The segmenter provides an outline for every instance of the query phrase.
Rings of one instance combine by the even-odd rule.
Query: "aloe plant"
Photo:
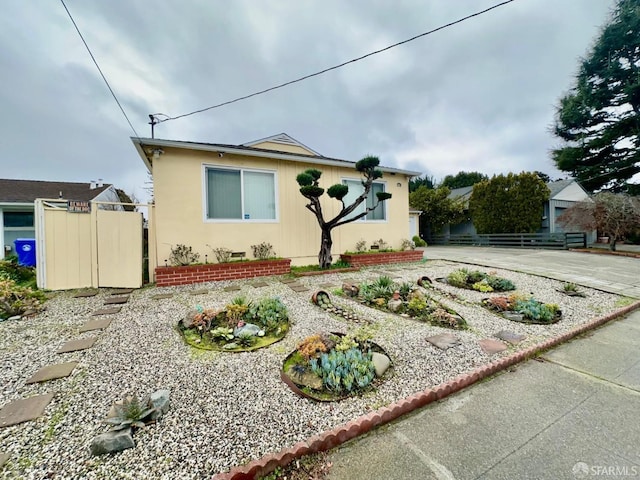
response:
[[[103,421],[111,426],[114,431],[122,430],[128,428],[142,428],[153,419],[154,414],[158,413],[158,408],[152,406],[147,396],[141,402],[135,394],[124,398],[121,404],[114,405],[116,415]]]

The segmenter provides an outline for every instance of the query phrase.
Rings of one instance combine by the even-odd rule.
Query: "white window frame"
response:
[[[354,221],[359,222],[372,223],[379,224],[388,223],[388,217],[387,200],[380,203],[384,213],[384,220],[370,220],[366,218],[366,214],[364,217]],[[344,184],[345,181],[353,182],[362,183],[362,178],[345,177],[341,177],[341,184]],[[372,183],[377,184],[383,184],[383,192],[387,192],[387,181],[379,181],[377,180]],[[366,205],[366,199],[365,201],[365,207]]]
[[[279,223],[279,212],[278,173],[276,170],[236,167],[224,165],[208,164],[202,164],[202,191],[203,223]],[[245,201],[244,182],[243,172],[267,173],[273,175],[274,187],[275,219],[216,219],[208,217],[208,169],[226,170],[240,172],[241,178],[240,184],[241,190],[241,209],[244,217],[244,205]]]

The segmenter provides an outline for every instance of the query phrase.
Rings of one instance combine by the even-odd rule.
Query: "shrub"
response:
[[[15,281],[9,279],[5,280],[0,280],[0,318],[8,318],[12,316],[21,315],[28,313],[35,313],[41,310],[43,304],[46,299],[45,295],[41,292],[30,288],[18,285]]]
[[[365,240],[362,239],[357,242],[355,247],[356,251],[356,252],[361,253],[365,252],[367,249],[367,245]]]
[[[511,291],[516,289],[515,284],[509,280],[505,278],[490,275],[486,277],[487,283],[496,291]]]
[[[465,288],[467,285],[467,280],[468,276],[467,271],[463,269],[459,269],[452,272],[447,276],[447,281],[450,285],[461,288]]]
[[[252,252],[254,257],[258,259],[263,260],[275,257],[275,253],[271,244],[267,242],[263,242],[257,245],[251,245]]]
[[[388,243],[386,242],[381,238],[371,244],[376,245],[377,245],[379,251],[384,251],[388,249]]]
[[[326,344],[324,343],[320,334],[316,334],[306,338],[298,345],[297,350],[300,355],[307,360],[314,358],[319,354],[328,351]]]
[[[557,306],[551,307],[532,298],[516,302],[514,310],[522,314],[527,318],[534,321],[545,323],[550,323],[552,322],[557,311],[558,311]]]
[[[414,235],[412,239],[416,247],[426,247],[427,245],[426,241],[425,241],[417,235]]]
[[[478,291],[485,293],[491,292],[495,290],[487,283],[486,279],[481,281],[476,282],[472,285],[472,289]]]
[[[258,322],[261,323],[265,330],[270,331],[276,330],[280,324],[288,318],[287,308],[278,297],[268,298],[263,299],[256,304],[251,305],[249,309],[249,314],[257,319]]]
[[[231,258],[232,250],[224,247],[214,248],[209,245],[207,245],[213,252],[216,259],[219,263],[228,263]]]
[[[175,266],[184,266],[199,262],[200,254],[193,251],[192,247],[181,244],[177,244],[174,248],[172,245],[171,252],[169,258],[170,263]]]
[[[19,265],[17,256],[14,255],[5,257],[5,260],[0,260],[0,280],[14,280],[18,285],[27,286],[33,289],[36,289],[36,275],[35,268],[31,267],[27,267]]]
[[[415,249],[415,245],[413,241],[408,239],[403,239],[401,243],[401,250],[405,251],[406,250],[413,250]]]
[[[428,307],[425,299],[417,297],[413,297],[408,303],[407,306],[407,310],[408,314],[414,317],[419,317],[425,314]]]

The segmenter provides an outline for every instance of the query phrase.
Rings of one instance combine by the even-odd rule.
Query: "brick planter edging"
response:
[[[213,478],[219,480],[250,480],[269,474],[278,467],[284,467],[291,462],[306,455],[331,449],[371,430],[435,401],[440,400],[477,382],[571,339],[579,335],[640,308],[640,300],[628,306],[575,328],[559,336],[555,337],[482,366],[468,373],[460,375],[444,383],[415,394],[350,421],[333,429],[311,437],[279,452],[266,455],[245,465],[232,468],[229,472],[217,474]]]
[[[406,250],[408,251],[386,252],[376,252],[356,254],[340,254],[340,260],[350,264],[353,267],[358,267],[405,262],[414,262],[422,260],[424,252],[421,250]]]
[[[290,259],[281,259],[246,261],[224,263],[166,267],[156,267],[155,271],[156,279],[156,286],[160,287],[190,284],[224,280],[231,280],[264,276],[290,274]]]
[[[357,267],[347,267],[343,268],[340,268],[323,270],[303,272],[294,272],[295,277],[303,277],[324,275],[336,273],[341,273],[357,271],[361,269]]]

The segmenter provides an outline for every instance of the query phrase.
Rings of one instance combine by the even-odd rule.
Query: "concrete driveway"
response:
[[[575,283],[609,292],[636,298],[640,298],[640,258],[636,258],[601,254],[592,254],[559,250],[537,250],[481,247],[443,246],[430,246],[425,248],[425,259],[443,259],[463,262],[486,266],[498,267],[552,278],[563,281]]]
[[[332,480],[374,479],[432,479],[443,480],[466,479],[535,479],[640,478],[640,432],[638,416],[640,407],[640,309],[626,318],[610,324],[477,384],[343,445],[330,453],[328,459],[333,465],[328,478]],[[640,298],[640,259],[559,251],[526,250],[456,247],[427,247],[425,258],[453,260],[532,273]]]

